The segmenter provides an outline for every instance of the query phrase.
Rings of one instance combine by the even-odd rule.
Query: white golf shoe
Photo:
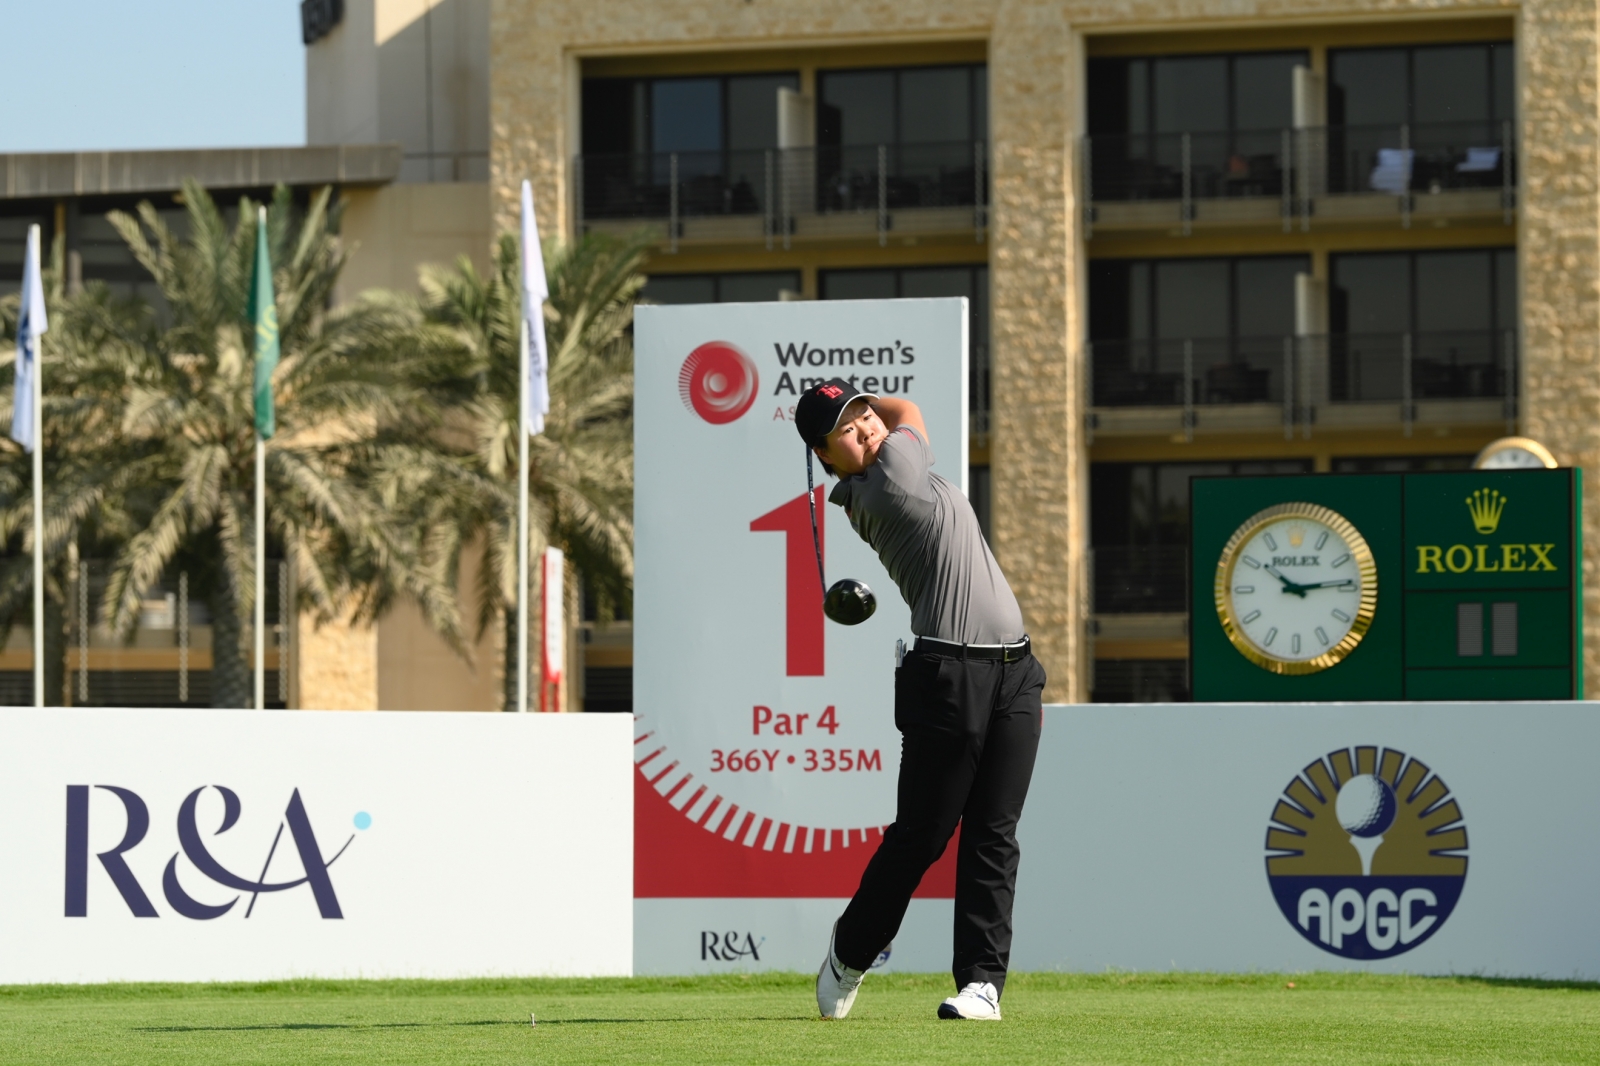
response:
[[[847,967],[837,959],[834,949],[835,932],[830,934],[830,941],[826,955],[818,974],[816,989],[817,1002],[821,1016],[826,1019],[844,1019],[851,1010],[865,972]]]
[[[938,1018],[945,1019],[986,1020],[1001,1020],[998,991],[992,983],[973,982],[965,986],[956,996],[945,999],[938,1008]]]

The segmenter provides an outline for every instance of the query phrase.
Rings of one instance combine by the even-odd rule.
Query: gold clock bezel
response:
[[[1541,443],[1531,438],[1516,436],[1499,438],[1483,448],[1474,459],[1472,469],[1483,469],[1486,462],[1499,453],[1511,450],[1520,450],[1532,455],[1540,461],[1546,469],[1558,468],[1559,464],[1551,452]]]
[[[1249,661],[1270,672],[1287,676],[1301,676],[1316,673],[1338,664],[1356,648],[1367,632],[1375,613],[1377,598],[1377,569],[1370,547],[1352,523],[1330,508],[1305,502],[1290,502],[1272,506],[1257,512],[1240,525],[1224,546],[1218,562],[1214,587],[1215,604],[1223,630],[1232,645]],[[1357,566],[1361,581],[1360,602],[1350,628],[1339,642],[1317,657],[1306,660],[1285,660],[1263,651],[1246,636],[1235,620],[1228,596],[1241,548],[1263,527],[1287,517],[1297,517],[1323,524],[1343,538]]]

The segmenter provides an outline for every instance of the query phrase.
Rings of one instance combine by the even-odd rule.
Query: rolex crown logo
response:
[[[1474,491],[1465,501],[1472,519],[1475,529],[1479,534],[1487,535],[1495,532],[1508,500],[1498,490],[1482,488]]]
[[[1293,525],[1288,528],[1287,533],[1288,540],[1291,546],[1297,548],[1302,545],[1305,537],[1305,531],[1303,527],[1298,525]]]

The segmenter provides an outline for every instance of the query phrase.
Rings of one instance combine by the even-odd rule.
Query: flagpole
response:
[[[36,331],[33,339],[32,408],[32,446],[33,590],[33,656],[35,707],[42,710],[45,703],[44,557],[45,548],[43,512],[42,356],[43,344]],[[37,256],[40,240],[40,226],[33,224],[29,234],[30,256]],[[23,301],[29,300],[29,294],[24,292]]]
[[[264,710],[265,679],[265,442],[258,432],[255,436],[255,508],[254,521],[255,561],[254,634],[254,705],[257,710]]]
[[[528,368],[530,347],[529,322],[534,309],[526,307],[528,296],[524,287],[524,305],[518,374],[519,384],[518,426],[518,517],[517,578],[518,582],[516,667],[517,671],[517,712],[526,713],[529,708],[527,649],[529,633],[529,554],[528,535],[529,489],[528,484],[529,442],[528,421],[529,391]]]
[[[515,659],[517,673],[517,713],[529,711],[529,665],[527,661],[529,641],[529,538],[531,533],[529,516],[530,436],[543,430],[543,417],[549,410],[548,383],[542,306],[548,289],[532,200],[531,182],[523,180],[521,191],[521,257],[522,321],[518,375],[518,452],[517,645]],[[543,658],[541,645],[541,711],[543,707]],[[532,376],[537,370],[539,389],[535,395]]]
[[[270,375],[277,362],[277,327],[274,298],[272,293],[270,257],[267,246],[267,210],[262,204],[258,209],[256,242],[257,248],[251,287],[251,301],[256,333],[253,392],[254,434],[254,571],[255,577],[253,638],[254,708],[265,710],[265,604],[266,593],[265,438],[275,430],[275,416],[272,409]],[[263,413],[263,390],[265,394],[265,417]]]

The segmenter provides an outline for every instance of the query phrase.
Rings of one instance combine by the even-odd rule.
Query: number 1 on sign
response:
[[[811,540],[811,511],[805,493],[750,522],[750,530],[756,532],[780,532],[786,534],[785,567],[786,611],[786,676],[821,676],[825,674],[823,590],[818,582],[818,571]],[[823,485],[814,490],[818,527],[818,541],[825,557],[826,545]]]

